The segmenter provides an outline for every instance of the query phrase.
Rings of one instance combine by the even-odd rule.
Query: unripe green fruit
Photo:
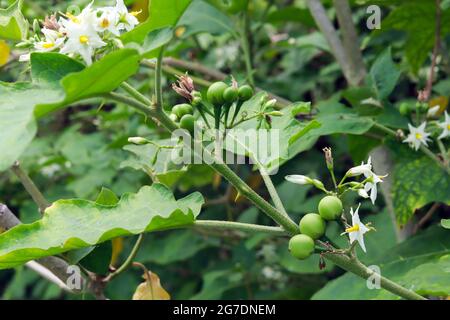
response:
[[[400,105],[399,110],[400,114],[406,116],[404,115],[408,115],[410,112],[410,108],[408,103],[405,102]]]
[[[314,249],[314,240],[310,237],[304,234],[299,234],[292,237],[289,242],[289,250],[292,255],[293,256],[298,259],[305,259],[307,258],[313,253]]]
[[[169,116],[170,119],[175,122],[178,122],[178,116],[176,114],[172,113],[170,113]]]
[[[195,132],[194,131],[195,118],[194,116],[190,114],[185,114],[180,120],[180,127],[187,130],[191,133]]]
[[[319,203],[318,210],[321,217],[326,220],[334,220],[338,219],[341,215],[342,214],[343,206],[341,200],[335,196],[325,196]]]
[[[225,102],[231,103],[235,101],[238,97],[238,89],[234,87],[229,87],[224,91],[223,96],[223,98]]]
[[[207,97],[208,101],[214,105],[220,105],[224,103],[223,95],[224,91],[228,88],[227,84],[223,82],[216,82],[212,84],[211,85],[207,91]]]
[[[306,235],[312,238],[313,239],[317,239],[324,235],[326,228],[326,224],[322,217],[318,214],[314,213],[309,213],[302,217],[299,224],[300,230],[301,233]]]
[[[186,103],[182,103],[184,104],[179,104],[174,106],[172,109],[172,113],[174,113],[180,120],[184,115],[188,114],[192,114],[193,113],[193,109],[192,106]]]
[[[238,89],[238,93],[239,97],[242,101],[246,101],[250,99],[253,95],[253,90],[251,86],[247,85],[243,85]]]

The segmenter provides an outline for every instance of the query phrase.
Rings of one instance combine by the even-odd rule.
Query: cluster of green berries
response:
[[[326,196],[319,201],[318,210],[319,214],[315,213],[309,213],[303,216],[299,224],[300,234],[293,236],[289,242],[289,251],[295,258],[302,259],[306,259],[314,252],[315,246],[314,240],[318,239],[324,235],[326,230],[326,221],[331,221],[341,218],[343,207],[341,200],[335,196]]]
[[[414,112],[425,113],[428,111],[429,107],[427,103],[423,102],[417,102],[416,104],[405,102],[404,102],[400,104],[399,109],[400,114],[406,116]]]
[[[248,85],[244,85],[238,88],[234,86],[230,86],[223,82],[219,81],[211,84],[207,91],[207,100],[215,106],[220,105],[227,103],[232,103],[236,101],[246,101],[250,99],[253,95],[253,89]]]
[[[171,113],[170,113],[169,117],[175,122],[179,122],[180,128],[188,130],[189,132],[193,132],[194,128],[195,118],[193,114],[194,110],[192,105],[187,103],[181,103],[183,104],[178,104],[172,107]]]

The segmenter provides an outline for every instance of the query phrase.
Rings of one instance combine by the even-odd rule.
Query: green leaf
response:
[[[35,111],[36,117],[40,117],[50,112],[54,111],[77,101],[105,93],[109,93],[115,89],[124,81],[134,74],[138,71],[140,57],[137,51],[133,49],[121,49],[105,56],[88,67],[78,72],[71,73],[64,77],[60,82],[62,89],[65,94],[64,100],[56,104],[51,104],[44,106],[39,106]],[[60,54],[54,54],[53,57],[56,60],[66,60],[67,58]],[[33,66],[35,54],[33,53],[31,63]]]
[[[153,31],[165,27],[174,27],[192,0],[151,0],[149,3],[149,15],[146,21],[140,24],[134,29],[122,35],[122,42],[127,43],[134,42],[139,44],[143,42],[148,34]]]
[[[450,219],[442,219],[441,222],[441,224],[444,228],[449,229],[450,229]]]
[[[119,199],[114,192],[107,188],[103,187],[96,200],[94,201],[98,204],[103,205],[116,205],[119,201]]]
[[[233,25],[229,17],[224,14],[213,6],[206,2],[201,0],[194,0],[189,6],[179,21],[178,25],[186,28],[186,30],[183,34],[183,37],[188,37],[198,33],[206,32],[214,35],[218,35],[229,32],[230,33],[234,33]]]
[[[433,202],[442,202],[450,205],[450,195],[448,191],[450,188],[450,179],[435,162],[420,152],[416,152],[404,145],[400,145],[395,142],[388,144],[394,156],[394,172],[392,173],[393,181],[392,193],[395,212],[397,220],[401,225],[405,224],[413,217],[415,210]]]
[[[298,102],[286,107],[282,111],[283,115],[278,117],[271,117],[271,128],[279,131],[272,130],[258,129],[256,135],[254,130],[258,124],[257,117],[234,127],[239,130],[233,130],[227,133],[224,143],[224,148],[229,151],[237,155],[248,156],[258,160],[268,171],[275,171],[289,156],[289,147],[308,133],[316,130],[320,125],[317,121],[313,120],[309,122],[300,122],[295,118],[299,113],[303,113],[309,109],[309,104]],[[260,92],[247,101],[243,104],[236,119],[240,119],[245,114],[250,117],[261,111],[262,103],[268,95],[264,92]],[[264,136],[268,138],[264,142]],[[246,131],[251,128],[253,131]],[[277,135],[270,135],[275,132]]]
[[[192,257],[202,250],[212,245],[211,240],[201,236],[197,233],[190,230],[180,230],[171,232],[162,238],[161,235],[150,235],[146,236],[145,241],[141,247],[137,256],[137,260],[143,263],[154,263],[162,265],[167,265],[176,262],[182,261]]]
[[[409,1],[404,4],[392,10],[386,18],[382,22],[380,31],[374,31],[374,35],[394,29],[407,32],[407,38],[405,46],[405,56],[413,73],[417,73],[431,51],[433,47],[435,39],[435,3],[420,1]],[[441,37],[450,32],[450,25],[444,22],[441,27]],[[448,21],[450,14],[450,9],[442,11],[442,21]]]
[[[101,205],[91,201],[80,199],[55,201],[46,211],[43,218],[35,223],[17,226],[0,235],[0,269],[9,268],[22,264],[28,261],[51,255],[56,255],[71,250],[98,244],[116,237],[129,235],[184,226],[192,224],[199,213],[203,202],[203,197],[197,192],[179,200],[175,200],[174,196],[168,188],[160,184],[154,184],[150,187],[144,186],[135,194],[124,194],[116,205]]]
[[[310,28],[315,28],[316,25],[312,16],[308,9],[302,9],[297,7],[291,6],[287,6],[270,12],[267,18],[268,22],[273,23],[281,23],[285,24],[287,22],[297,22],[305,25]]]
[[[391,94],[395,87],[399,78],[401,73],[397,68],[392,59],[391,48],[389,47],[379,55],[372,66],[370,70],[370,78],[374,90],[377,94],[379,100],[384,100]]]
[[[157,57],[162,47],[171,41],[173,37],[173,28],[169,27],[165,27],[167,28],[162,28],[151,31],[145,38],[140,51],[142,57],[149,59]]]
[[[19,40],[23,40],[27,38],[28,28],[28,23],[22,14],[21,11],[23,0],[17,0],[6,9],[0,9],[0,39]]]
[[[0,157],[0,171],[8,169],[20,156],[25,150],[36,134],[37,128],[33,115],[34,107],[40,105],[59,101],[62,97],[61,92],[56,90],[29,83],[15,83],[13,84],[0,82],[0,128],[0,150],[2,150]]]
[[[409,271],[399,279],[400,284],[408,287],[412,287],[418,293],[422,295],[428,295],[447,298],[450,293],[450,255],[446,255],[434,261],[420,265]],[[383,290],[375,299],[398,299],[400,298],[388,292]]]
[[[59,87],[59,81],[69,73],[81,71],[85,66],[79,62],[65,55],[57,53],[40,53],[36,52],[31,54],[31,76],[34,84],[47,85],[50,87]]]
[[[402,280],[410,271],[426,263],[436,263],[437,259],[450,253],[450,233],[443,229],[438,227],[433,227],[418,235],[409,239],[402,243],[388,250],[384,250],[378,258],[371,261],[368,265],[375,265],[379,267],[382,275],[386,277],[409,287],[409,283]],[[369,290],[366,285],[366,281],[351,273],[346,274],[330,282],[321,290],[316,293],[312,298],[317,300],[326,299],[351,299],[360,300],[377,298],[378,295],[385,294],[384,290]],[[416,292],[432,292],[436,286],[436,280],[420,283],[420,287],[413,287]],[[442,271],[434,270],[436,272],[434,275],[437,279],[441,279],[443,275]],[[448,269],[445,275],[448,277]]]

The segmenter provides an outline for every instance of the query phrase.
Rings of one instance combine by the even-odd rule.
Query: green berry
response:
[[[191,133],[195,132],[194,131],[195,118],[193,115],[189,114],[185,114],[180,120],[180,127],[187,130]]]
[[[225,102],[231,103],[235,101],[238,97],[238,89],[234,87],[229,87],[224,91],[223,96],[223,98]]]
[[[307,258],[313,253],[314,249],[314,240],[310,237],[304,234],[299,234],[292,237],[289,242],[289,250],[292,255],[293,256],[298,259],[305,259]]]
[[[246,101],[250,99],[253,95],[253,90],[251,86],[247,85],[242,85],[238,90],[238,94],[239,98],[243,101]]]
[[[326,228],[326,224],[325,222],[319,214],[313,213],[309,213],[302,217],[299,224],[300,230],[301,233],[306,235],[314,239],[317,239],[324,235]]]
[[[216,82],[212,84],[211,84],[207,91],[207,100],[214,105],[222,105],[224,102],[223,95],[224,91],[228,88],[227,84],[223,82]]]
[[[179,104],[174,106],[172,109],[172,113],[174,113],[180,120],[184,115],[188,114],[192,114],[193,113],[193,109],[191,105],[186,103],[182,103],[184,104]]]
[[[400,114],[405,116],[406,114],[407,116],[410,112],[410,108],[408,103],[405,102],[403,103],[399,106],[399,110]]]
[[[343,206],[341,200],[335,196],[325,196],[319,203],[318,209],[321,217],[326,220],[334,220],[338,219],[341,215],[342,214]]]

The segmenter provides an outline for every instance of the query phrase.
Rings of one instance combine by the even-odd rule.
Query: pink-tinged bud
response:
[[[46,16],[44,22],[43,21],[43,26],[48,29],[57,31],[60,29],[60,25],[58,23],[56,19],[56,15],[52,14],[54,15]]]
[[[172,84],[172,87],[174,91],[178,94],[182,96],[190,101],[193,99],[192,92],[196,90],[195,89],[193,80],[189,77],[187,73],[186,74],[181,76],[177,76],[178,79],[177,82]]]

